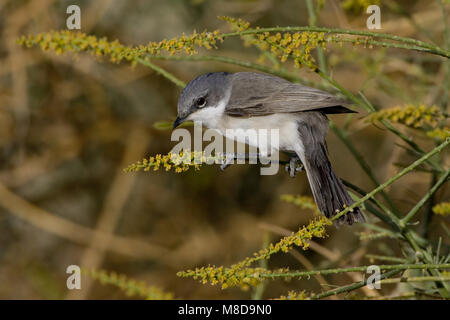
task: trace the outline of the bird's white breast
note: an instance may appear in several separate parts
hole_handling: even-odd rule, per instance
[[[269,145],[269,154],[275,150],[300,152],[303,153],[304,147],[299,137],[298,128],[298,115],[285,113],[274,114],[265,116],[247,117],[233,117],[229,116],[225,113],[225,109],[231,94],[231,89],[224,98],[219,102],[217,106],[209,107],[196,111],[189,116],[187,120],[200,121],[205,126],[218,132],[227,138],[235,140],[241,143],[245,143],[260,149],[267,149],[267,142],[270,142],[273,134],[277,131],[278,140],[276,145]],[[260,135],[266,132],[267,136],[263,139],[259,139],[260,137],[250,134],[248,130],[255,131]],[[260,145],[263,141],[266,145]]]
[[[288,114],[277,114],[245,118],[227,116],[224,111],[227,104],[221,102],[217,107],[207,108],[195,112],[190,119],[194,121],[201,121],[203,125],[218,132],[227,138],[259,148],[261,152],[266,152],[271,153],[276,150],[289,151],[297,151],[304,149],[299,137],[297,128],[298,124],[296,115]]]
[[[266,141],[271,142],[271,135],[278,134],[278,141],[277,145],[272,145],[271,148],[287,151],[296,151],[300,146],[300,142],[297,128],[298,124],[295,116],[286,114],[274,114],[272,115],[245,118],[235,117],[231,117],[227,115],[223,115],[221,121],[219,121],[217,129],[224,135],[229,138],[234,138],[234,137],[227,135],[227,129],[234,129],[231,133],[237,133],[235,140],[242,143],[246,143],[252,146],[261,148],[260,141],[254,138],[254,135],[249,136],[245,130],[254,130],[258,133],[259,137],[267,133]],[[243,134],[239,135],[239,129],[241,129]]]

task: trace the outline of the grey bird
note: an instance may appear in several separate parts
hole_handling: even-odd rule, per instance
[[[348,113],[355,112],[343,106],[343,101],[329,93],[302,85],[296,84],[275,76],[261,73],[249,72],[228,73],[224,72],[214,72],[199,76],[190,82],[183,90],[178,101],[178,116],[173,125],[173,129],[186,120],[199,121],[207,127],[218,131],[225,136],[227,129],[271,129],[275,128],[279,130],[279,150],[290,154],[289,171],[292,177],[298,169],[297,165],[300,160],[305,169],[314,199],[320,211],[329,218],[354,203],[339,178],[334,171],[328,158],[327,144],[325,139],[328,128],[327,114]],[[357,207],[336,221],[336,225],[365,221],[361,211]],[[252,141],[239,141],[254,145]]]

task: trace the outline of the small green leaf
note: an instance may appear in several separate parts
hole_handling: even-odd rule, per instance
[[[172,128],[172,126],[173,122],[165,121],[160,121],[153,123],[153,128],[157,129],[158,130],[168,130]]]
[[[153,124],[153,128],[157,129],[158,130],[171,130],[173,127],[173,121],[158,121],[154,123]],[[193,126],[193,122],[189,121],[181,124],[177,127],[189,127]]]

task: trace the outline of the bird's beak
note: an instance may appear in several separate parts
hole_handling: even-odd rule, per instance
[[[177,128],[178,126],[186,120],[186,117],[180,117],[178,116],[174,122],[173,125],[173,129]]]

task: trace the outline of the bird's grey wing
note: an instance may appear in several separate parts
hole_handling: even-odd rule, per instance
[[[344,113],[353,111],[342,106],[343,101],[328,93],[320,90],[292,83],[279,77],[259,73],[247,72],[241,72],[233,75],[231,94],[228,104],[225,109],[226,114],[232,116],[250,117],[268,115],[276,113],[292,113],[315,110],[319,110],[325,113]]]

